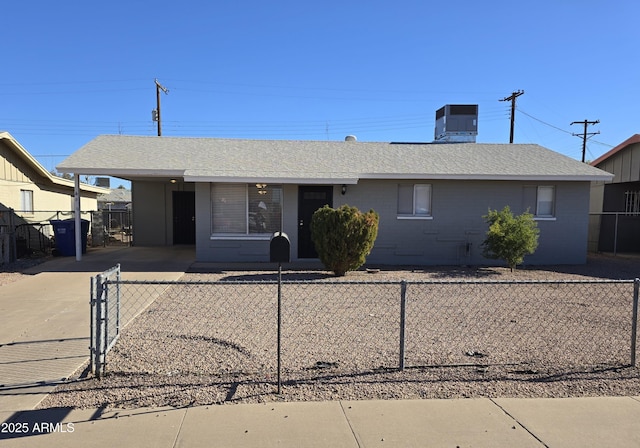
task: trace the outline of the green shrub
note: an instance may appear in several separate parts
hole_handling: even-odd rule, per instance
[[[349,271],[357,269],[364,264],[373,247],[378,231],[379,216],[373,209],[364,214],[355,207],[344,205],[336,209],[325,206],[314,213],[311,222],[311,236],[320,259],[327,269],[334,272],[336,276],[343,276]]]
[[[538,245],[539,230],[532,214],[527,212],[514,217],[508,205],[500,211],[491,210],[483,217],[489,225],[485,241],[483,243],[483,256],[493,259],[500,259],[506,261],[512,272],[518,264],[522,263],[526,255],[534,253]]]

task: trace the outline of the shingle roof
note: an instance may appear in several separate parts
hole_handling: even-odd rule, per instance
[[[147,177],[182,177],[187,181],[238,182],[259,180],[286,183],[355,183],[359,179],[393,178],[432,179],[556,180],[609,180],[612,176],[603,171],[535,144],[433,143],[403,143],[324,141],[296,141],[104,135],[92,140],[56,167],[61,172],[114,176],[126,178]]]
[[[117,188],[112,190],[107,194],[98,195],[98,202],[131,202],[131,190]]]

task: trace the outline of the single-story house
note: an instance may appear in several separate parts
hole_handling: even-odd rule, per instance
[[[593,249],[606,252],[640,252],[640,134],[635,134],[623,142],[593,161],[591,165],[613,174],[613,179],[593,183],[591,193],[592,212],[591,227],[590,231]]]
[[[606,172],[534,144],[430,143],[389,143],[346,141],[293,141],[101,135],[88,143],[56,167],[62,172],[112,176],[130,180],[132,187],[134,245],[195,244],[197,261],[207,262],[248,262],[269,261],[269,239],[275,231],[283,230],[290,237],[292,262],[317,258],[310,236],[309,222],[314,211],[326,204],[335,207],[346,204],[365,210],[374,209],[380,216],[378,239],[367,261],[371,264],[413,265],[494,263],[482,257],[481,248],[487,228],[483,215],[490,209],[500,209],[507,205],[516,213],[528,210],[534,214],[540,229],[539,248],[526,262],[532,264],[577,264],[586,262],[590,181],[609,181],[612,176]]]
[[[53,234],[49,221],[53,219],[65,219],[70,218],[74,209],[74,181],[62,178],[49,173],[9,132],[0,132],[0,232],[9,232],[18,237],[29,248],[39,245]],[[85,184],[81,184],[80,189],[81,209],[87,211],[97,210],[97,196],[109,190]]]

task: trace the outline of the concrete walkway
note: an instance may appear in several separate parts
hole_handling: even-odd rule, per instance
[[[56,383],[68,377],[88,359],[89,278],[121,262],[124,280],[176,280],[193,263],[193,248],[109,248],[90,251],[80,263],[71,258],[57,258],[31,269],[20,280],[0,287],[0,423],[0,447],[6,447],[107,447],[116,446],[157,447],[414,447],[436,446],[457,447],[586,447],[593,446],[640,447],[640,397],[610,397],[563,399],[488,399],[306,402],[111,411],[57,408],[33,410]]]

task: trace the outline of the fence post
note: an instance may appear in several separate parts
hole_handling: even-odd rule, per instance
[[[640,284],[640,278],[636,278],[634,281],[633,311],[632,322],[631,347],[631,364],[634,368],[636,365],[636,348],[637,334],[638,312],[638,307]]]
[[[277,296],[277,394],[280,395],[281,393],[282,380],[281,377],[281,325],[282,321],[281,317],[282,277],[282,265],[279,261],[278,266],[278,273]]]
[[[95,353],[95,375],[99,378],[103,377],[104,369],[104,360],[106,348],[105,302],[105,277],[101,274],[96,275],[96,304],[95,302],[96,316],[95,324],[96,330],[96,339],[95,344],[96,348]]]
[[[90,372],[95,375],[96,369],[95,361],[96,343],[97,340],[96,335],[96,299],[95,295],[96,287],[96,278],[91,276],[90,295],[90,344],[89,348],[90,352]]]
[[[617,256],[617,249],[618,231],[619,217],[619,213],[615,212],[615,219],[614,238],[614,246],[613,248],[614,252],[614,256]]]
[[[405,367],[405,338],[406,316],[406,299],[407,283],[404,279],[401,282],[400,319],[400,331],[399,364],[399,370],[403,371]]]
[[[116,334],[119,335],[120,333],[120,328],[121,324],[120,320],[121,306],[121,274],[120,265],[119,262],[116,266]]]

